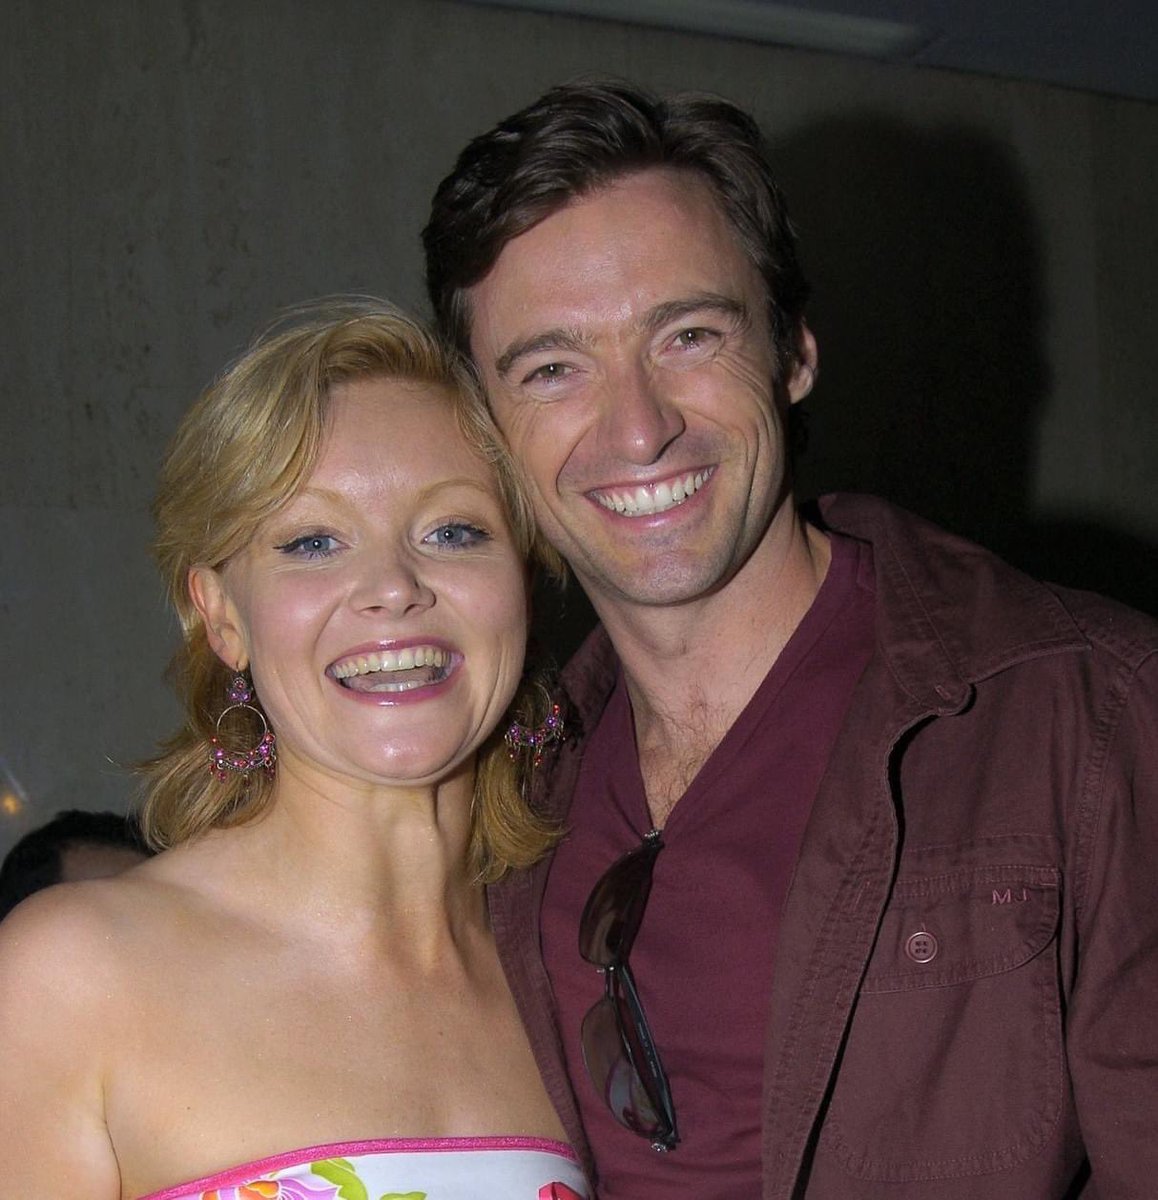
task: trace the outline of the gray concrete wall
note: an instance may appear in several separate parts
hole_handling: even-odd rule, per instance
[[[813,319],[823,354],[803,490],[854,487],[881,492],[984,540],[1037,570],[1157,609],[1158,417],[1153,381],[1158,374],[1158,111],[1155,107],[1051,89],[606,24],[475,8],[444,0],[6,0],[0,18],[3,153],[0,414],[0,761],[27,807],[9,815],[0,796],[0,846],[62,806],[122,807],[132,787],[121,765],[146,753],[177,717],[161,675],[174,640],[148,557],[150,491],[166,438],[195,393],[278,307],[315,295],[355,289],[422,303],[419,234],[430,192],[465,139],[554,82],[589,71],[627,74],[659,89],[710,88],[755,109],[774,140],[816,285]]]

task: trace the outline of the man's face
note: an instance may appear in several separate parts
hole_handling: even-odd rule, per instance
[[[115,876],[144,861],[148,857],[144,852],[128,847],[97,842],[77,841],[66,846],[61,853],[61,882],[74,882]]]
[[[689,174],[648,169],[574,202],[507,244],[489,274],[470,291],[472,355],[481,370],[495,416],[527,477],[539,521],[595,604],[672,605],[705,596],[729,581],[763,543],[774,524],[792,520],[785,498],[783,423],[773,392],[773,355],[762,279],[746,257],[706,185]],[[797,399],[808,389],[800,370],[787,383],[784,400]]]

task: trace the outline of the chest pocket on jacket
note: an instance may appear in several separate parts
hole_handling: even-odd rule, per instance
[[[946,1179],[1008,1170],[1039,1148],[1056,1122],[1064,1096],[1060,999],[1054,943],[1059,921],[1059,872],[1053,867],[1006,865],[970,868],[919,877],[901,877],[895,885],[857,1001],[820,1144],[820,1153],[835,1156],[849,1176],[886,1181]]]

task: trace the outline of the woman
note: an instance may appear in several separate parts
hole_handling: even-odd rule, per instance
[[[158,502],[158,557],[184,632],[175,668],[189,723],[154,762],[142,824],[163,853],[117,879],[50,889],[15,911],[0,931],[0,1143],[5,1195],[84,1198],[88,1200],[417,1197],[585,1197],[583,1177],[540,1081],[489,933],[483,883],[542,854],[553,834],[524,809],[502,736],[522,672],[527,612],[528,511],[463,374],[422,329],[383,305],[358,304],[312,310],[263,339],[212,386],[182,422],[163,471]],[[540,744],[519,725],[512,740]]]

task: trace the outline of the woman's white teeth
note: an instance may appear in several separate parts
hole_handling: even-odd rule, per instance
[[[596,501],[606,508],[623,515],[649,515],[665,511],[683,502],[697,491],[711,475],[710,471],[690,473],[678,479],[647,486],[639,486],[633,489],[600,491],[594,493]]]
[[[450,653],[436,646],[414,646],[395,651],[385,650],[341,660],[333,666],[331,674],[339,680],[380,672],[396,672],[431,667],[441,668],[447,666],[451,659]]]

